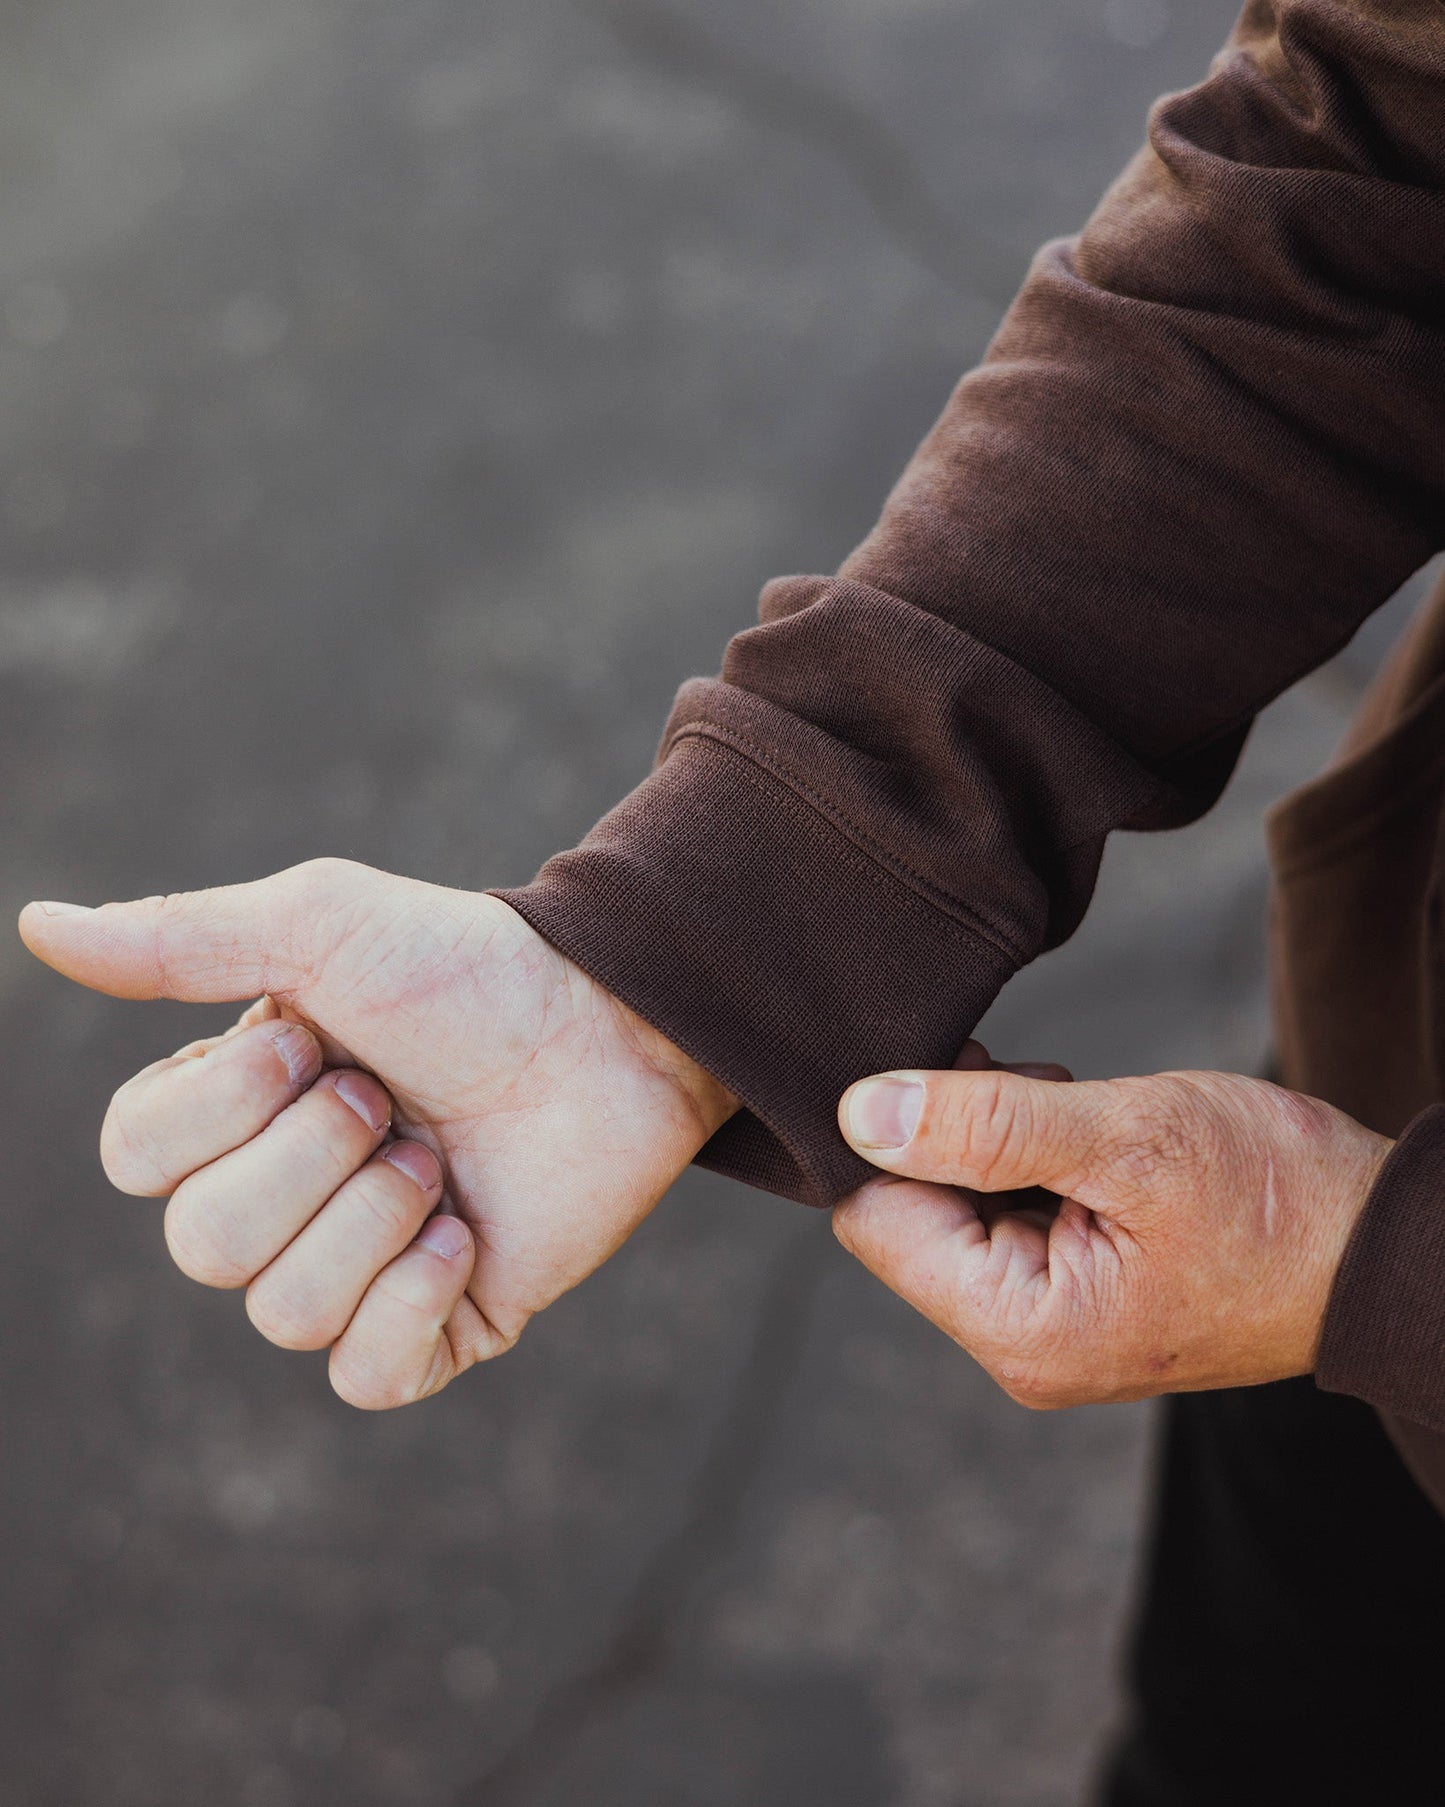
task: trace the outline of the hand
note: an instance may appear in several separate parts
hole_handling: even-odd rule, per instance
[[[542,939],[500,899],[414,882],[343,861],[317,860],[252,884],[97,908],[30,904],[20,930],[32,952],[69,977],[116,996],[218,1002],[265,995],[226,1036],[195,1044],[139,1074],[115,1095],[102,1135],[102,1157],[113,1183],[131,1194],[171,1196],[165,1228],[172,1255],[185,1273],[212,1286],[247,1287],[248,1312],[263,1335],[287,1348],[331,1348],[331,1381],[343,1398],[363,1407],[395,1406],[436,1391],[469,1365],[510,1348],[531,1316],[587,1275],[619,1247],[734,1106],[723,1087]]]
[[[1325,1104],[1259,1081],[1201,1071],[1080,1084],[1051,1083],[1036,1069],[996,1069],[973,1043],[965,1071],[900,1073],[861,1081],[839,1105],[844,1134],[862,1156],[902,1178],[870,1182],[835,1209],[838,1239],[880,1278],[961,1344],[1017,1401],[1040,1409],[1265,1382],[1311,1371],[1331,1287],[1355,1221],[1392,1143]],[[990,1201],[987,1196],[1035,1186],[1048,1193]]]

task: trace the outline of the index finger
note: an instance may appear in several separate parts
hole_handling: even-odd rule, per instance
[[[109,1179],[120,1191],[139,1196],[164,1196],[197,1170],[245,1144],[304,1092],[321,1071],[322,1053],[316,1038],[302,1025],[277,1018],[238,1027],[216,1041],[198,1043],[139,1072],[115,1093],[101,1131],[101,1160]]]
[[[966,1190],[912,1180],[882,1179],[869,1182],[833,1209],[833,1230],[841,1244],[887,1286],[972,1354],[980,1357],[1018,1315],[1031,1309],[1048,1270],[1049,1229],[1028,1213],[1004,1213],[991,1224],[985,1221],[981,1200]]]

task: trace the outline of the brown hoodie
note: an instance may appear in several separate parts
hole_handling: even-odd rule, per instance
[[[1044,248],[982,366],[965,378],[893,493],[876,529],[835,576],[776,579],[763,593],[760,624],[731,642],[720,677],[683,686],[652,775],[586,838],[507,899],[546,936],[725,1082],[745,1105],[703,1151],[706,1164],[791,1197],[827,1205],[871,1172],[837,1135],[835,1104],[850,1081],[883,1068],[947,1066],[1007,977],[1078,926],[1110,830],[1180,826],[1210,808],[1229,776],[1255,712],[1335,650],[1445,539],[1445,4],[1440,0],[1252,0],[1205,82],[1154,107],[1148,140],[1078,239]],[[1445,1431],[1445,1111],[1425,1119],[1388,1164],[1346,1261],[1328,1324],[1320,1378]],[[1366,929],[1334,952],[1369,997],[1400,953]],[[1440,1088],[1419,1066],[1364,1119],[1393,1132]],[[1440,763],[1445,704],[1408,746]],[[1408,859],[1398,867],[1418,916],[1426,888]],[[1412,1266],[1410,1311],[1395,1311],[1401,1258]]]

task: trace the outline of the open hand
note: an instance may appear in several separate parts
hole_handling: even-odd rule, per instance
[[[35,954],[72,979],[117,996],[219,1002],[261,997],[226,1036],[195,1044],[138,1074],[116,1094],[102,1133],[102,1159],[114,1184],[135,1195],[168,1195],[166,1239],[182,1271],[209,1285],[247,1288],[247,1308],[261,1334],[288,1348],[331,1348],[331,1380],[342,1397],[365,1408],[398,1405],[436,1391],[463,1369],[512,1346],[530,1317],[592,1271],[625,1240],[734,1105],[712,1078],[548,944],[500,899],[407,880],[344,861],[320,859],[252,884],[97,908],[30,904],[20,931]]]
[[[836,1235],[866,1266],[963,1346],[1022,1404],[1043,1408],[1265,1382],[1311,1371],[1331,1287],[1355,1221],[1392,1143],[1325,1104],[1259,1081],[1209,1071],[1073,1084],[1051,1083],[1043,1069],[1000,1069],[973,1043],[958,1071],[896,1073],[858,1082],[840,1102],[840,1124],[855,1150],[896,1177],[870,1182],[835,1209]],[[1023,1188],[1046,1188],[1045,1194],[999,1197]]]

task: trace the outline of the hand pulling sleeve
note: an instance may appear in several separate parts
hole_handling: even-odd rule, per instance
[[[824,1205],[870,1173],[836,1133],[836,1100],[851,1080],[881,1068],[947,1065],[1008,976],[1078,925],[1109,830],[1181,825],[1216,800],[1260,707],[1331,654],[1445,539],[1445,7],[1436,0],[1252,0],[1206,81],[1155,106],[1147,142],[1077,240],[1044,248],[982,365],[965,378],[895,489],[876,528],[834,577],[781,578],[764,589],[759,624],[731,642],[720,677],[683,686],[651,776],[586,838],[507,898],[538,930],[721,1079],[744,1103],[702,1159],[755,1185]]]

